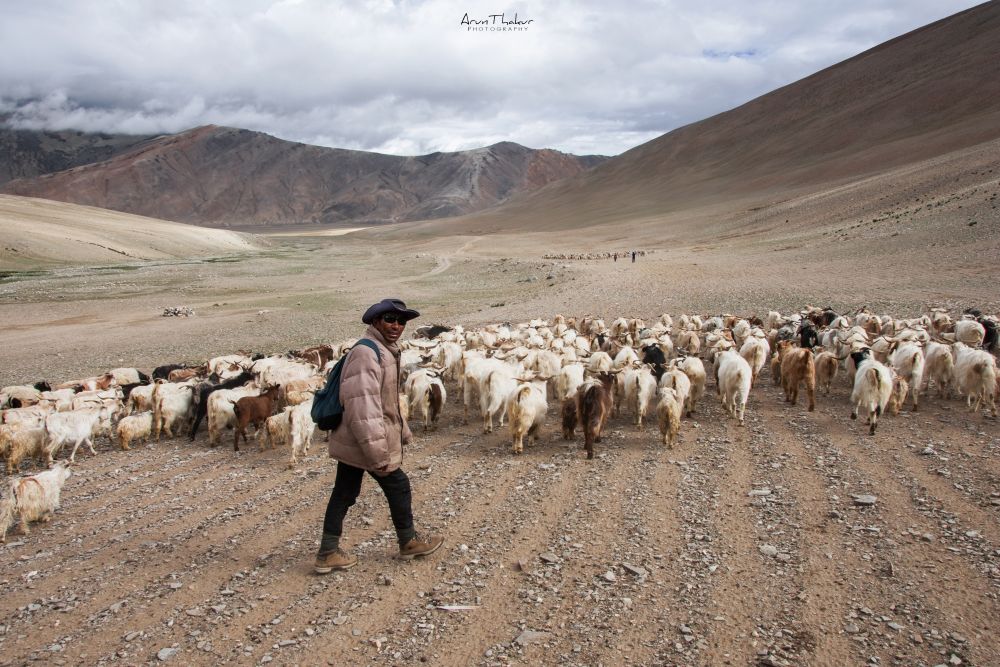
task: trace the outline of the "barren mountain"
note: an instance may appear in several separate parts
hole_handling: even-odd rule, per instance
[[[39,131],[16,129],[4,126],[6,118],[0,113],[0,185],[19,178],[28,179],[38,176],[108,159],[150,138],[150,136],[97,133],[90,133],[72,130],[50,131]]]
[[[242,226],[317,223],[376,223],[449,217],[490,207],[514,195],[581,172],[605,159],[596,156],[578,157],[551,150],[533,150],[507,141],[477,150],[410,157],[319,147],[285,141],[258,132],[224,127],[208,126],[151,140],[109,160],[37,178],[14,181],[3,187],[4,192],[82,204],[176,221],[209,226]]]
[[[490,211],[465,218],[398,228],[399,234],[486,233],[519,230],[542,231],[608,224],[609,239],[627,232],[655,236],[655,231],[687,238],[720,231],[705,222],[727,219],[726,228],[773,212],[771,223],[784,224],[796,197],[840,189],[950,154],[974,150],[1000,137],[1000,2],[989,2],[911,32],[731,110],[678,129],[617,156],[590,171],[525,196]],[[867,206],[875,213],[904,201],[890,183]]]

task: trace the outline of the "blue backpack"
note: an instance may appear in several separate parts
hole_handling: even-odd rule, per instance
[[[347,358],[346,352],[330,371],[325,386],[315,393],[311,413],[311,418],[320,430],[329,431],[336,430],[342,422],[344,407],[340,399],[340,387],[342,370]],[[357,344],[363,345],[373,350],[380,364],[381,362],[381,353],[376,343],[368,339],[360,339]]]

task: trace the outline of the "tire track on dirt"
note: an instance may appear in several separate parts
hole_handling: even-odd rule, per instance
[[[625,654],[632,664],[651,664],[656,651],[666,640],[664,629],[682,622],[669,604],[673,593],[685,578],[685,573],[674,565],[684,550],[678,492],[686,459],[696,452],[695,434],[691,431],[683,432],[692,424],[685,420],[682,424],[682,434],[672,449],[667,449],[658,436],[658,430],[653,436],[645,435],[653,441],[647,444],[644,463],[657,462],[643,474],[641,493],[629,493],[629,504],[622,529],[629,538],[627,548],[616,550],[615,561],[640,567],[635,581],[629,581],[634,606],[638,609],[658,610],[661,614],[654,623],[649,619],[633,620],[612,646],[586,656],[588,660],[611,665]],[[568,663],[573,659],[561,658]]]
[[[204,511],[203,507],[195,504],[192,499],[212,497],[210,490],[217,490],[218,480],[208,476],[206,471],[219,469],[209,461],[205,465],[187,471],[180,485],[170,485],[176,477],[162,479],[168,492],[162,502],[150,506],[126,497],[121,499],[121,505],[144,508],[125,515],[107,511],[111,505],[103,509],[109,517],[105,523],[94,526],[87,516],[74,519],[75,509],[69,505],[65,525],[70,529],[67,533],[72,546],[57,549],[25,562],[49,575],[68,569],[73,571],[76,581],[85,581],[92,575],[113,573],[123,563],[136,560],[128,556],[138,550],[135,544],[154,545],[160,550],[171,551],[170,532],[177,523]],[[226,489],[226,498],[234,502],[221,512],[239,516],[252,507],[257,497],[270,495],[274,490],[294,483],[294,476],[283,471],[275,475],[271,466],[263,465],[241,470],[233,464],[233,470],[225,476],[236,484]],[[133,487],[133,494],[142,497],[144,487]],[[86,527],[87,532],[72,532],[76,526]],[[122,533],[117,530],[128,525]],[[142,526],[133,527],[141,520]]]
[[[214,620],[226,618],[225,609],[213,615],[206,611],[224,604],[227,609],[240,600],[222,593],[251,585],[257,590],[284,590],[285,584],[291,584],[290,591],[274,598],[252,601],[238,612],[240,624],[267,626],[272,619],[282,615],[283,598],[293,596],[296,580],[309,581],[316,542],[332,479],[332,465],[327,474],[308,487],[302,487],[295,503],[264,514],[269,519],[252,529],[254,535],[228,539],[230,548],[214,555],[213,564],[199,571],[196,586],[186,586],[172,595],[173,615],[180,620],[169,628],[144,634],[143,643],[155,642],[168,645],[201,644],[203,653],[184,653],[187,659],[203,659],[210,663],[221,659],[212,643],[216,636],[200,628],[200,615],[189,620],[185,607],[199,609]],[[376,484],[371,483],[363,487],[363,493],[353,511],[355,516],[385,511],[384,500]],[[364,528],[355,532],[374,550],[379,539],[379,528]],[[250,542],[254,538],[254,556],[239,552],[239,547]],[[462,475],[463,466],[460,460],[456,470],[446,471],[442,479],[447,482],[450,475]],[[283,517],[303,515],[316,515],[304,523]],[[423,493],[419,486],[415,493],[415,507],[419,506]],[[224,631],[233,631],[229,624],[214,623]],[[295,500],[297,494],[285,494],[288,499]],[[276,565],[283,562],[295,564],[283,567]],[[180,637],[182,631],[189,634]],[[312,486],[319,487],[314,493]]]
[[[963,551],[933,536],[942,518],[928,514],[909,486],[892,451],[905,449],[900,421],[886,420],[875,439],[855,432],[862,426],[840,422],[822,414],[814,426],[818,443],[828,443],[823,467],[837,468],[839,475],[831,478],[845,494],[875,493],[878,499],[876,506],[859,508],[837,493],[837,517],[853,517],[860,522],[845,528],[845,549],[856,552],[877,585],[857,591],[858,597],[866,601],[850,611],[847,622],[868,651],[881,650],[885,658],[896,655],[909,664],[935,664],[940,657],[935,651],[947,650],[974,664],[989,664],[990,649],[977,647],[976,640],[984,637],[1000,610],[996,597],[986,592],[997,587]],[[906,582],[902,585],[889,586],[890,579]],[[953,635],[964,641],[945,639]],[[901,636],[907,636],[910,641],[900,642]]]
[[[415,651],[425,655],[437,648],[395,646],[395,651],[388,651],[400,629],[400,619],[408,616],[438,615],[442,612],[426,607],[456,596],[461,603],[477,602],[484,605],[482,597],[492,592],[488,583],[509,567],[510,550],[527,549],[540,537],[548,534],[549,516],[556,514],[546,505],[551,495],[545,489],[556,489],[561,497],[568,497],[579,483],[579,474],[566,474],[566,469],[557,463],[536,463],[566,457],[548,446],[530,447],[523,458],[510,461],[507,438],[495,435],[486,439],[486,452],[480,452],[475,466],[483,477],[494,465],[501,468],[498,478],[490,480],[487,486],[469,486],[460,512],[453,503],[440,502],[438,513],[451,548],[432,571],[422,564],[421,577],[407,582],[401,590],[394,581],[391,599],[382,598],[367,607],[364,618],[355,616],[351,636],[335,642],[346,653],[335,656],[335,660],[353,662],[381,657],[393,661],[397,652],[406,657]],[[312,640],[291,658],[309,665],[328,654],[333,637],[325,633],[344,634],[347,630],[346,626],[341,630],[326,628],[324,635]],[[559,479],[552,488],[544,483],[538,465],[554,466]],[[497,553],[500,535],[507,543],[528,542]],[[523,522],[523,512],[534,508],[540,518],[534,522]],[[459,624],[465,619],[440,616],[437,621]],[[383,637],[385,646],[373,646],[367,639]],[[484,491],[493,490],[488,501],[483,502]],[[354,635],[355,630],[365,640],[358,640]]]
[[[595,595],[617,598],[616,591],[596,592],[595,577],[609,568],[614,546],[621,540],[621,522],[625,506],[617,502],[637,479],[640,467],[649,466],[647,454],[631,433],[624,432],[611,422],[594,461],[586,461],[574,441],[567,455],[566,465],[571,474],[573,494],[556,487],[544,497],[545,510],[541,520],[532,525],[506,557],[516,566],[504,567],[498,574],[497,589],[489,590],[483,607],[458,630],[454,626],[464,619],[452,620],[441,633],[448,639],[435,647],[440,655],[449,655],[450,664],[489,664],[497,660],[532,659],[539,648],[513,641],[523,630],[546,632],[545,647],[548,651],[558,650],[567,628],[590,623],[581,600],[581,586],[593,588]],[[522,502],[515,497],[505,512],[512,534],[523,531],[518,525],[518,516],[524,509]],[[501,524],[501,532],[508,532],[507,524]]]

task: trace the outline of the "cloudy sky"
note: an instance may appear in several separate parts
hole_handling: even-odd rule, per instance
[[[405,155],[475,148],[506,140],[575,153],[615,155],[675,128],[728,109],[911,30],[979,3],[962,0],[593,0],[281,0],[0,0],[0,110],[18,127],[135,133],[171,133],[210,123],[246,128],[305,143]]]

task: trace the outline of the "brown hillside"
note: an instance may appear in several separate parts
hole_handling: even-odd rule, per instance
[[[314,223],[379,223],[455,216],[487,208],[515,195],[582,172],[603,159],[598,157],[578,157],[551,150],[535,150],[507,142],[476,150],[408,157],[320,147],[284,141],[261,133],[224,127],[208,126],[169,136],[157,138],[109,160],[37,178],[13,181],[0,190],[8,193],[71,202],[176,221],[209,226],[245,226]]]
[[[553,185],[488,212],[461,219],[396,229],[400,234],[485,233],[513,230],[568,229],[627,221],[664,221],[675,231],[687,220],[687,231],[698,234],[706,217],[716,219],[723,211],[736,212],[883,173],[1000,138],[1000,2],[991,2],[928,25],[729,111],[676,130],[629,151],[580,176]]]

